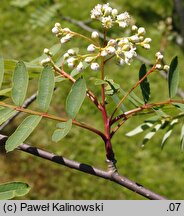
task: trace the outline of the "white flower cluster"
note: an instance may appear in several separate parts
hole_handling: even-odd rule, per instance
[[[60,38],[60,41],[62,44],[68,42],[73,36],[72,31],[68,28],[63,28],[62,30],[60,23],[55,23],[55,25],[52,29],[52,33],[56,35],[56,36]]]
[[[117,9],[114,9],[109,6],[109,3],[105,4],[102,4],[104,5],[99,4],[94,7],[91,12],[91,17],[92,19],[96,19],[101,21],[103,26],[108,29],[112,27],[114,23],[118,23],[120,27],[124,28],[128,26],[131,20],[131,19],[130,15],[126,12],[119,14]]]
[[[97,47],[93,44],[91,44],[87,47],[87,51],[91,53],[93,53],[96,51],[98,51],[97,56],[102,56],[104,57],[110,55],[116,55],[116,56],[118,59],[120,64],[122,65],[125,63],[129,65],[130,65],[130,61],[137,55],[136,50],[136,49],[138,45],[141,46],[146,49],[149,49],[150,47],[151,38],[145,38],[146,31],[145,30],[143,27],[138,28],[136,25],[132,26],[132,29],[134,33],[133,35],[129,37],[125,37],[116,39],[112,39],[108,41],[107,46],[103,48]],[[86,60],[90,62],[94,59],[91,56],[89,59],[89,56]],[[100,51],[100,55],[99,53]]]

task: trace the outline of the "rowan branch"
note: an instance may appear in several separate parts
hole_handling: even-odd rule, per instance
[[[146,188],[139,184],[125,177],[120,175],[116,172],[105,171],[100,169],[98,169],[92,166],[68,159],[40,149],[35,147],[33,147],[27,144],[21,144],[18,148],[18,150],[20,150],[29,154],[31,154],[58,164],[77,170],[88,174],[102,178],[107,180],[112,181],[134,192],[151,200],[166,200],[166,198],[155,193]],[[1,134],[0,135],[0,153],[6,150],[4,150],[5,143],[8,137]]]

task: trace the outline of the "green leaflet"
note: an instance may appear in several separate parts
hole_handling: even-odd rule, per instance
[[[0,200],[4,200],[11,199],[18,196],[22,196],[26,194],[30,191],[30,186],[28,184],[20,182],[12,182],[10,183],[1,184],[0,187]]]
[[[170,125],[162,140],[161,145],[162,150],[163,148],[165,144],[165,143],[171,134],[173,130],[174,125],[178,123],[178,119],[174,119],[170,124]]]
[[[6,151],[9,152],[15,149],[16,148],[25,141],[37,126],[43,117],[35,115],[31,115],[22,121],[22,122],[15,131],[8,139],[6,142],[5,147]]]
[[[120,99],[117,94],[118,93],[116,93],[112,95],[112,99],[116,105],[118,105],[120,101]],[[126,107],[122,104],[120,105],[120,109],[123,113],[127,111]]]
[[[79,78],[73,85],[70,92],[69,93],[67,97],[66,104],[66,109],[68,116],[72,118],[73,119],[75,118],[85,98],[86,94],[86,83],[84,79],[83,78]]]
[[[168,76],[168,83],[169,93],[169,97],[172,98],[176,95],[178,87],[179,81],[179,71],[177,67],[178,63],[178,59],[177,56],[173,58],[171,62]]]
[[[153,125],[153,123],[151,122],[147,122],[145,123],[144,123],[140,125],[133,130],[127,133],[127,134],[125,135],[130,137],[138,134],[141,133],[147,129],[151,128]]]
[[[184,111],[184,104],[178,103],[172,103],[173,105],[179,109],[179,110]]]
[[[160,124],[156,124],[152,130],[148,133],[146,135],[143,140],[143,146],[151,139],[162,126],[163,123],[158,123]]]
[[[46,66],[41,73],[39,81],[38,91],[37,100],[38,106],[43,112],[47,112],[52,98],[55,84],[54,79],[54,74],[51,66]]]
[[[0,125],[7,121],[7,120],[17,113],[18,112],[9,108],[7,108],[1,107],[0,112]]]
[[[4,74],[4,60],[2,56],[0,54],[0,90],[2,85]]]
[[[54,132],[52,136],[52,140],[55,142],[58,142],[59,141],[67,135],[71,129],[72,125],[72,120],[70,119],[66,122],[58,123],[57,126],[59,129],[56,129]]]
[[[147,76],[140,84],[141,89],[144,101],[146,102],[144,103],[147,103],[150,97],[150,87]],[[139,72],[139,80],[141,80],[146,74],[147,73],[145,64],[143,64],[140,69]]]
[[[181,144],[180,144],[182,151],[184,147],[184,123],[181,129],[181,134],[180,138]]]
[[[13,79],[12,80],[13,84],[12,89],[12,99],[14,103],[18,106],[22,106],[24,102],[26,95],[28,85],[29,77],[26,67],[23,61],[19,61],[16,65],[13,75]]]
[[[127,98],[135,107],[139,107],[139,103],[143,105],[144,103],[139,97],[138,98],[134,92],[132,92],[128,95],[130,96],[127,96]],[[119,90],[122,95],[124,96],[126,93],[121,87],[120,90]]]

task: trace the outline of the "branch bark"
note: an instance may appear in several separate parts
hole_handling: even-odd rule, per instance
[[[106,171],[99,169],[96,168],[87,164],[77,162],[77,161],[70,160],[61,156],[56,155],[52,153],[39,149],[40,148],[33,147],[27,144],[23,144],[18,147],[18,149],[29,154],[31,154],[58,164],[77,170],[82,172],[102,178],[107,180],[112,181],[134,192],[151,200],[166,200],[166,198],[155,193],[146,188],[139,184],[123,176],[119,175],[116,171],[114,172]],[[5,143],[8,137],[1,134],[0,135],[0,153],[5,151],[4,149]]]

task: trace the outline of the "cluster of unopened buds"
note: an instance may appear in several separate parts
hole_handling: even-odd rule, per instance
[[[97,60],[102,57],[107,58],[116,57],[120,65],[126,64],[130,65],[131,60],[137,55],[136,50],[138,45],[146,49],[150,49],[151,38],[145,38],[146,31],[143,27],[139,27],[139,28],[135,25],[131,26],[132,35],[128,37],[122,37],[114,39],[110,39],[107,43],[105,47],[100,46],[99,40],[99,33],[96,31],[92,32],[91,37],[91,44],[87,48],[88,54],[80,55],[73,49],[69,49],[64,55],[64,59],[67,64],[69,68],[76,68],[76,70],[80,72],[84,69],[84,63],[90,64],[91,70],[99,70],[100,66]],[[131,19],[130,15],[126,12],[119,14],[117,9],[111,8],[108,3],[103,5],[97,4],[91,12],[91,18],[101,21],[102,25],[107,30],[117,23],[119,27],[123,28],[128,27],[131,23]],[[52,30],[55,35],[60,38],[60,41],[62,44],[68,42],[72,37],[81,35],[74,32],[67,28],[61,28],[61,25],[58,23],[56,23]],[[50,56],[42,63],[48,62],[50,57]]]
[[[168,66],[170,65],[164,65],[163,66],[162,61],[164,57],[160,52],[157,52],[155,55],[157,63],[155,66],[155,68],[159,70],[163,70],[167,72],[168,72],[170,67]]]

